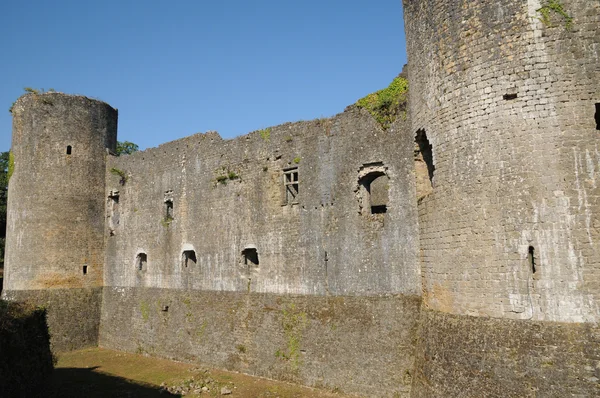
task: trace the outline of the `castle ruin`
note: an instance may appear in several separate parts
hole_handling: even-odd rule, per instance
[[[462,1],[448,0],[404,0],[410,89],[407,115],[384,129],[366,110],[353,106],[333,118],[285,124],[226,141],[214,132],[198,134],[127,156],[114,156],[117,137],[117,110],[100,101],[57,93],[23,95],[13,106],[14,172],[10,180],[4,299],[29,299],[48,306],[53,347],[59,351],[95,346],[198,362],[222,368],[366,396],[407,397],[588,397],[600,395],[600,147],[600,2],[593,0],[561,0],[563,15],[539,0]]]

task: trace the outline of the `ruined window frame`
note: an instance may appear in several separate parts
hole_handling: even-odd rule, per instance
[[[283,170],[283,182],[285,193],[285,205],[298,204],[299,184],[299,171],[298,167],[290,167]]]

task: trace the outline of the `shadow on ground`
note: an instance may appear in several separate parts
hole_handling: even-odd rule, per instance
[[[180,397],[180,395],[173,394],[166,391],[162,391],[156,386],[134,382],[126,379],[95,371],[96,367],[91,368],[59,368],[54,370],[50,387],[46,397],[103,397]]]

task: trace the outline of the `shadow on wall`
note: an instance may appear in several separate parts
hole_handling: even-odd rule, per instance
[[[156,386],[134,382],[126,379],[95,371],[96,367],[91,368],[63,368],[55,369],[50,388],[47,397],[59,398],[68,397],[103,397],[180,397],[181,395],[172,394]]]
[[[53,358],[50,348],[50,338],[46,318],[46,310],[29,304],[0,300],[0,397],[32,397],[43,396],[44,387],[53,372]]]

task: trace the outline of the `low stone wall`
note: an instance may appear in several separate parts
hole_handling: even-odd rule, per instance
[[[53,353],[58,353],[88,347],[97,346],[100,315],[100,304],[102,288],[86,288],[82,289],[55,289],[22,291],[24,290],[3,290],[2,298],[12,301],[26,301],[47,309],[47,318],[51,339],[51,345]]]
[[[600,395],[600,328],[589,324],[573,324],[485,318],[451,315],[424,309],[421,314],[421,323],[413,391],[413,398],[456,397],[590,397]]]
[[[108,348],[196,362],[245,373],[367,396],[390,397],[408,397],[410,392],[417,324],[419,318],[420,298],[413,296],[351,297],[295,296],[267,294],[137,288],[105,287],[103,295],[102,321],[100,331],[100,346]]]
[[[42,392],[48,379],[52,375],[53,365],[53,360],[50,348],[48,329],[45,310],[21,303],[17,303],[0,300],[0,397],[31,397],[44,396]]]

